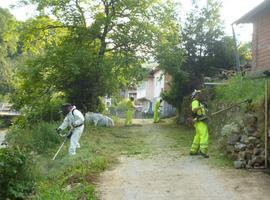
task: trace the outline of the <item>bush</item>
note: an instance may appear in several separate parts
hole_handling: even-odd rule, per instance
[[[60,118],[59,112],[64,102],[64,100],[61,93],[56,93],[51,96],[48,95],[43,98],[41,98],[37,101],[32,102],[21,105],[20,104],[17,99],[21,99],[17,97],[13,97],[12,101],[14,104],[15,109],[20,110],[23,115],[19,117],[17,121],[14,123],[19,123],[22,127],[26,126],[29,124],[39,123],[41,121],[51,122],[54,121],[58,121]]]
[[[103,113],[105,111],[106,107],[101,97],[99,97],[98,100],[96,111],[96,112],[101,113]]]
[[[0,128],[8,128],[12,123],[11,119],[7,117],[0,117]]]
[[[20,126],[12,126],[7,135],[7,140],[10,145],[18,145],[19,147],[28,149],[30,151],[34,151],[38,153],[43,153],[47,151],[49,149],[54,147],[58,144],[60,143],[60,138],[56,133],[55,128],[57,127],[55,124],[46,122],[41,122],[37,124],[35,124],[31,127],[27,127],[22,129]]]
[[[125,99],[121,101],[117,104],[116,109],[118,112],[126,112],[128,108],[127,107],[127,103],[128,99]]]
[[[15,148],[8,148],[0,149],[0,189],[1,187],[0,194],[0,199],[25,199],[28,194],[32,192],[34,184],[34,183],[31,177],[28,173],[29,169],[27,171],[27,158],[26,154],[17,147]]]

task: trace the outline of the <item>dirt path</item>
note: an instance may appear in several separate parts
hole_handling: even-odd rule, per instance
[[[153,151],[153,156],[143,158],[136,156],[129,157],[125,156],[120,157],[120,164],[102,174],[98,188],[99,198],[102,200],[243,200],[270,200],[270,178],[268,175],[258,172],[249,173],[243,170],[236,170],[229,168],[221,168],[215,167],[209,164],[209,160],[198,157],[191,157],[182,152],[175,151],[170,148],[173,141],[171,138],[163,137],[163,131],[160,126],[155,132],[155,136],[150,139],[146,137],[146,143],[150,146],[154,144],[155,148],[149,148]],[[147,128],[142,130],[149,132]]]

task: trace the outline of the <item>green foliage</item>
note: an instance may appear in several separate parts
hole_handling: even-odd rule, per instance
[[[34,183],[31,176],[29,174],[29,169],[27,165],[27,155],[17,147],[15,148],[8,148],[0,149],[0,188],[1,186],[0,194],[0,198],[3,199],[25,199],[33,189]]]
[[[121,87],[125,87],[135,83],[142,79],[144,74],[141,65],[152,53],[154,48],[154,44],[159,42],[157,35],[167,31],[163,26],[167,23],[155,23],[159,19],[165,22],[169,16],[163,17],[163,10],[166,6],[157,0],[145,0],[135,3],[129,0],[113,1],[105,1],[92,3],[88,2],[65,0],[67,1],[52,1],[30,0],[25,3],[35,3],[41,16],[27,21],[23,26],[22,37],[25,51],[37,54],[34,58],[29,61],[18,70],[18,78],[15,82],[16,92],[13,99],[18,108],[22,108],[25,105],[35,106],[44,93],[49,96],[55,93],[62,92],[63,96],[70,102],[75,103],[82,111],[97,111],[99,103],[98,97],[117,93]],[[91,24],[88,26],[85,16],[91,16]],[[46,16],[52,16],[57,20],[52,20]],[[85,6],[90,8],[85,10]],[[29,98],[25,95],[28,94]],[[26,45],[28,43],[32,45]]]
[[[194,9],[189,13],[181,32],[179,32],[180,28],[171,18],[171,27],[167,29],[166,34],[160,35],[160,41],[156,48],[156,58],[159,62],[160,66],[164,71],[172,76],[171,87],[169,91],[165,91],[162,95],[165,100],[179,109],[180,111],[184,96],[189,95],[193,89],[201,86],[202,78],[205,75],[212,75],[218,72],[218,68],[230,68],[233,64],[233,42],[231,37],[224,37],[222,22],[220,18],[220,9],[221,5],[219,1],[213,0],[209,0],[205,6],[200,7],[198,1],[193,3]]]
[[[48,82],[51,81],[47,79],[45,83],[42,77],[47,76],[45,71],[43,74],[39,65],[34,65],[37,63],[31,63],[25,68],[19,68],[17,72],[17,79],[14,83],[15,92],[11,93],[11,100],[14,104],[14,108],[20,111],[25,114],[21,117],[25,123],[34,123],[38,121],[43,120],[48,121],[59,120],[59,113],[61,106],[65,100],[63,93],[59,92],[55,92],[53,86]]]
[[[99,156],[95,158],[95,159],[91,164],[91,168],[96,171],[103,171],[107,168],[108,164],[106,159],[103,157]]]
[[[43,53],[45,48],[51,45],[58,45],[61,43],[61,39],[65,36],[67,35],[67,29],[63,27],[62,26],[61,22],[53,20],[47,16],[41,15],[42,16],[38,16],[35,18],[31,18],[20,24],[18,32],[19,32],[19,40],[21,44],[21,48],[22,54],[29,57],[30,55],[30,58],[36,55]]]
[[[116,107],[116,110],[119,112],[124,112],[128,110],[127,104],[128,100],[128,99],[124,99],[118,103]]]
[[[243,64],[245,64],[251,61],[252,59],[251,50],[252,46],[251,42],[246,42],[248,43],[241,43],[238,48],[239,55],[240,59],[240,63]]]
[[[224,35],[222,22],[220,18],[220,9],[221,5],[220,1],[216,0],[208,0],[205,6],[201,7],[195,2],[193,10],[189,13],[185,24],[183,30],[183,42],[185,50],[186,60],[184,64],[184,69],[193,74],[195,77],[200,78],[204,74],[206,74],[210,71],[209,64],[212,64],[213,67],[223,67],[216,64],[221,64],[215,62],[216,57],[215,57],[219,50],[220,43],[223,36]]]
[[[99,113],[103,113],[105,110],[106,106],[101,97],[98,98],[98,103],[96,111]]]
[[[1,26],[0,33],[0,94],[4,95],[12,91],[12,87],[9,79],[11,79],[13,71],[14,71],[14,59],[15,59],[17,55],[18,39],[18,33],[17,31],[18,23],[8,10],[0,8],[0,28]]]
[[[50,182],[46,183],[45,183],[39,186],[38,194],[33,198],[36,200],[45,200],[49,199],[60,200],[66,200],[83,199],[92,200],[96,199],[94,193],[94,186],[88,183],[82,184],[78,184],[74,186],[73,187],[70,191],[63,191],[62,185],[57,185]]]
[[[232,103],[238,102],[249,98],[253,99],[254,102],[259,101],[263,98],[264,94],[264,79],[254,79],[243,77],[241,75],[237,75],[232,78],[228,80],[226,85],[222,86],[218,86],[216,89],[216,99],[223,102]]]
[[[43,122],[39,122],[41,123],[29,125],[29,127],[22,128],[22,127],[18,125],[16,126],[12,126],[9,131],[7,136],[7,140],[10,145],[17,145],[21,148],[28,149],[28,151],[32,151],[36,152],[40,154],[46,153],[49,149],[54,147],[60,143],[60,138],[57,134],[55,130],[57,126],[54,124]]]
[[[182,42],[180,32],[180,26],[175,18],[176,14],[174,8],[176,4],[169,4],[168,7],[164,6],[164,10],[160,11],[162,12],[161,18],[157,21],[163,26],[166,31],[162,32],[158,34],[158,38],[159,42],[155,45],[155,56],[159,63],[159,67],[172,76],[171,88],[167,91],[163,92],[162,97],[165,100],[169,103],[178,108],[180,107],[182,101],[182,97],[185,95],[189,88],[187,85],[189,83],[189,79],[188,75],[183,71],[182,66],[185,59],[184,53],[182,47]]]
[[[172,77],[172,81],[170,90],[166,91],[162,93],[162,98],[169,103],[174,106],[180,111],[181,106],[183,102],[183,97],[189,94],[189,93],[192,89],[194,87],[193,83],[186,74],[179,72]]]

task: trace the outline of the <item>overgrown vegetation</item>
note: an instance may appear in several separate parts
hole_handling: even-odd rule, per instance
[[[83,111],[93,111],[102,112],[105,107],[100,97],[118,94],[120,89],[133,85],[144,78],[147,70],[142,69],[142,64],[154,57],[159,63],[159,67],[172,76],[171,89],[163,94],[165,100],[180,109],[184,96],[200,84],[203,75],[211,75],[221,67],[230,68],[232,64],[232,38],[224,36],[219,14],[220,4],[215,0],[209,0],[208,5],[201,8],[195,5],[183,26],[177,19],[176,5],[172,1],[146,0],[137,1],[123,0],[82,1],[78,0],[24,0],[24,4],[36,4],[38,16],[19,23],[7,10],[0,9],[0,73],[0,89],[1,99],[12,102],[16,108],[24,114],[15,121],[8,136],[9,148],[1,151],[0,163],[1,175],[1,198],[22,199],[29,195],[33,199],[95,199],[95,183],[97,175],[113,163],[117,162],[117,157],[122,154],[147,156],[151,152],[162,150],[167,144],[155,143],[156,132],[164,131],[163,136],[172,138],[175,142],[170,147],[188,152],[189,141],[193,140],[189,130],[180,128],[183,134],[179,134],[179,128],[171,124],[130,128],[116,127],[111,129],[87,127],[82,140],[82,147],[75,158],[66,156],[67,149],[63,149],[56,161],[50,160],[63,139],[55,134],[56,121],[60,120],[59,108],[62,103],[68,101],[75,104]],[[240,97],[245,90],[255,97],[256,88],[248,85],[235,90],[233,86],[238,86],[240,78],[235,77],[230,85],[218,88],[219,98],[230,102],[233,90],[235,99]],[[249,46],[241,45],[242,57],[248,55]],[[119,110],[125,110],[125,105],[120,103]],[[257,86],[261,86],[261,81]]]
[[[225,81],[226,85],[217,87],[215,93],[216,94],[215,98],[219,101],[221,101],[225,103],[235,103],[249,98],[253,100],[255,103],[261,100],[264,96],[264,89],[265,79],[262,78],[258,79],[254,79],[247,77],[243,76],[239,74],[233,77],[226,82]]]
[[[31,164],[29,163],[31,160],[31,156],[27,155],[26,151],[22,151],[18,146],[13,148],[8,148],[0,149],[0,188],[1,186],[0,195],[0,199],[25,199],[33,190],[34,185],[34,181],[32,175],[29,171],[31,171]]]
[[[187,14],[187,18],[183,24],[181,24],[181,32],[179,28],[171,28],[170,31],[171,34],[161,41],[161,48],[157,48],[156,53],[156,57],[159,62],[161,68],[172,76],[171,89],[172,90],[163,92],[163,98],[168,102],[176,107],[180,112],[183,101],[183,98],[191,93],[196,88],[200,88],[203,81],[203,76],[212,76],[219,73],[223,69],[231,69],[234,65],[234,49],[232,37],[226,36],[224,32],[224,26],[220,16],[221,2],[217,0],[209,0],[204,4],[198,1],[194,1],[192,10]],[[240,54],[240,59],[242,64],[246,64],[250,59],[250,55],[251,49],[250,44],[242,44],[239,48]]]
[[[27,127],[13,126],[10,128],[9,133],[6,138],[8,143],[12,146],[18,146],[21,148],[28,150],[28,152],[32,152],[40,154],[42,154],[46,153],[49,149],[53,148],[60,143],[60,139],[58,135],[56,134],[55,129],[56,125],[57,124],[53,123],[40,122],[40,123],[31,125]]]

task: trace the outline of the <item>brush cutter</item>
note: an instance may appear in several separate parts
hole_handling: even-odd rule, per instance
[[[246,103],[250,104],[252,101],[252,99],[247,99],[245,100],[240,102],[224,109],[220,110],[210,114],[209,116],[205,116],[201,118],[198,119],[198,121],[201,121],[209,118],[210,117],[214,116],[220,113],[228,110],[232,108],[240,105],[241,104]]]
[[[52,159],[52,160],[56,160],[55,159],[61,150],[64,145],[69,138],[70,140],[70,138],[73,133],[73,129],[71,129],[67,132],[69,133],[63,134],[60,133],[59,135],[62,137],[64,137],[64,141],[63,142],[57,151]]]

